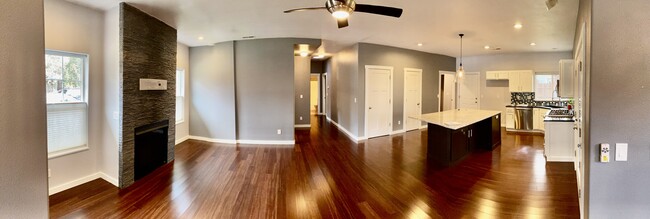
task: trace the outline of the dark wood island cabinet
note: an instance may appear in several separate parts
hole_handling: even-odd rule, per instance
[[[412,116],[411,118],[419,119],[428,123],[428,133],[427,148],[428,157],[441,164],[446,165],[450,165],[460,161],[474,150],[491,150],[501,144],[501,114],[497,111],[473,110],[452,110],[437,113],[425,114],[419,116]]]

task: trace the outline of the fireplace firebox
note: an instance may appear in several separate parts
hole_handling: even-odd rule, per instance
[[[166,164],[167,160],[168,135],[169,121],[167,120],[162,121],[142,126],[135,128],[134,165],[134,180],[138,180],[147,175],[156,169]]]

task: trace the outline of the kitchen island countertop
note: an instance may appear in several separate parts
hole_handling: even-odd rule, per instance
[[[440,112],[409,116],[409,118],[417,119],[428,123],[435,124],[449,129],[456,130],[468,126],[490,117],[497,115],[501,113],[500,111],[483,110],[465,109],[456,109],[454,110],[449,110]]]

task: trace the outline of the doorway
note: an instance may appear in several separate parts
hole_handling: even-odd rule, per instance
[[[458,102],[458,108],[463,109],[480,109],[480,73],[476,72],[466,72],[464,76],[459,78],[457,81],[459,86],[457,98]]]
[[[418,129],[422,126],[422,121],[410,118],[408,116],[415,115],[422,115],[421,101],[422,103],[422,69],[404,68],[404,108],[403,112],[404,118],[403,117],[404,125],[404,130],[407,131]]]
[[[439,111],[443,111],[452,110],[456,108],[456,104],[455,100],[456,94],[456,85],[455,72],[444,71],[440,71],[439,74],[439,96],[438,94],[439,100]]]
[[[310,113],[311,115],[315,115],[320,113],[320,94],[320,74],[311,74],[310,79]]]
[[[393,112],[392,95],[392,83],[393,67],[381,66],[375,66],[367,65],[365,68],[365,134],[367,138],[371,138],[390,134],[392,127],[392,116]]]

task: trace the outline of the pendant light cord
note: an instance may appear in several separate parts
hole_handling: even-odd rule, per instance
[[[461,43],[460,52],[461,57],[460,58],[460,65],[462,68],[463,54],[463,49],[462,51],[463,45],[463,38],[464,34],[460,33],[462,34],[459,34]]]

